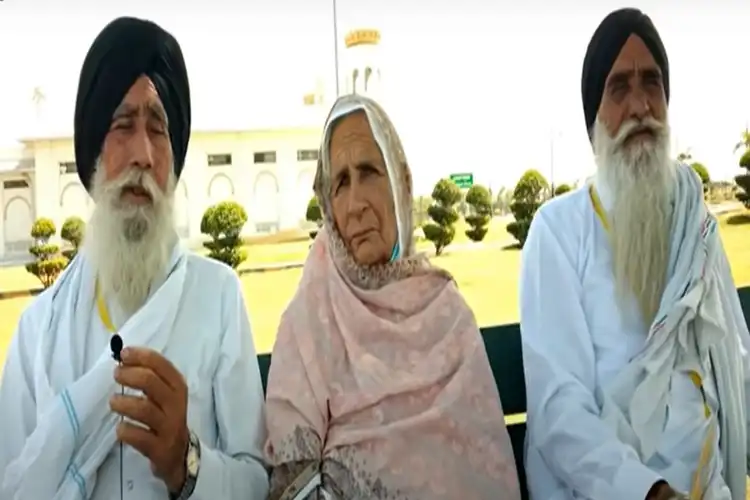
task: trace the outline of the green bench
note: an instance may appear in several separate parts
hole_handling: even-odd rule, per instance
[[[523,500],[528,500],[528,495],[526,489],[525,472],[523,456],[526,426],[526,400],[520,329],[519,323],[498,326],[486,327],[481,330],[488,356],[500,395],[512,444],[521,487]],[[739,295],[746,321],[750,322],[750,287],[744,287],[737,290]],[[271,361],[271,354],[261,354],[258,359],[264,390],[266,386],[268,373]]]

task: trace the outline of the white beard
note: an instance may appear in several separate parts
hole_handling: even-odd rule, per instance
[[[593,132],[593,144],[599,176],[614,198],[609,217],[613,262],[613,271],[621,310],[625,310],[626,305],[634,295],[646,325],[651,325],[657,313],[666,284],[670,250],[672,210],[671,205],[676,175],[676,163],[670,157],[670,137],[668,124],[663,124],[651,118],[639,123],[631,121],[624,123],[616,137],[612,139],[605,127],[597,119]],[[631,145],[623,145],[624,141],[633,130],[644,125],[650,127],[656,134],[654,141],[644,141]]]
[[[167,189],[163,193],[151,175],[138,168],[131,168],[114,180],[107,182],[103,168],[98,163],[92,181],[92,196],[96,205],[86,230],[84,245],[85,254],[95,268],[100,289],[103,294],[114,297],[128,318],[145,304],[153,281],[166,273],[173,248],[178,239],[173,216],[173,205],[176,180],[174,174],[170,174]],[[153,203],[146,205],[134,205],[121,200],[122,188],[129,185],[141,185],[150,195]]]

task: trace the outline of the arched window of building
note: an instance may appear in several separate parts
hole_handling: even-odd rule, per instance
[[[366,93],[369,89],[369,82],[372,74],[372,70],[370,67],[366,67],[365,71],[364,82],[364,88]]]
[[[359,76],[359,72],[358,69],[354,69],[353,72],[352,79],[353,85],[352,92],[353,94],[357,94],[357,81]]]

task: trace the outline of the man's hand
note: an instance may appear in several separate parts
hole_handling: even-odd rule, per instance
[[[666,481],[659,481],[652,487],[647,496],[646,500],[670,500],[674,498],[682,498],[682,496],[675,491]]]
[[[170,493],[176,494],[181,490],[186,478],[186,455],[189,442],[189,431],[187,425],[187,410],[188,392],[184,377],[169,361],[157,352],[144,348],[130,347],[122,350],[122,365],[115,369],[115,380],[121,385],[142,391],[145,397],[121,395],[114,395],[110,402],[111,409],[118,414],[143,424],[147,429],[125,422],[118,424],[117,436],[120,441],[133,447],[150,460],[152,472],[165,482]]]

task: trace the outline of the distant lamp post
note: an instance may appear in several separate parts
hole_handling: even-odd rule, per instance
[[[562,132],[552,129],[550,133],[550,193],[550,197],[554,197],[555,185],[555,172],[554,168],[555,162],[555,139],[562,137]]]
[[[339,79],[339,66],[338,43],[337,14],[337,4],[336,0],[332,0],[333,16],[334,59],[335,67],[336,98],[338,98],[340,94]]]

